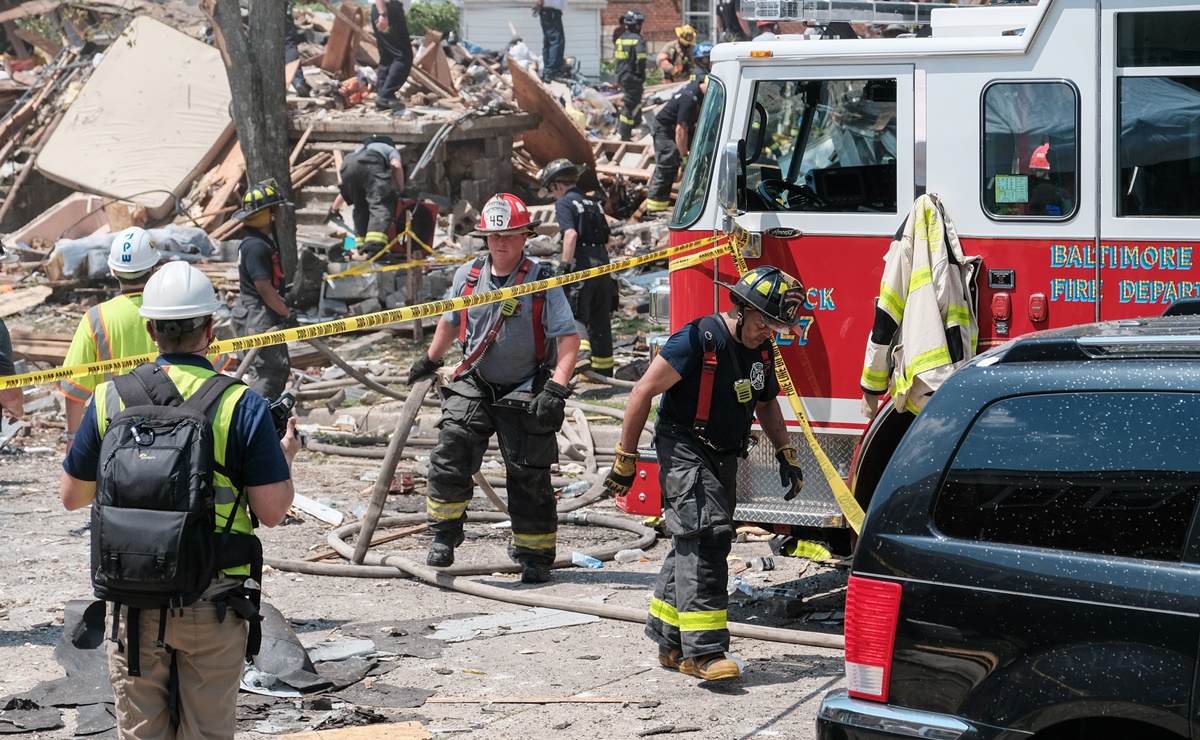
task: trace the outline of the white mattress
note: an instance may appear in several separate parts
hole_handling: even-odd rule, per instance
[[[218,50],[147,16],[135,17],[120,38],[110,45],[101,61],[62,119],[37,160],[37,169],[51,179],[77,189],[115,198],[126,198],[145,206],[151,219],[163,218],[174,208],[170,193],[181,196],[233,132],[230,110],[231,95],[224,65]]]

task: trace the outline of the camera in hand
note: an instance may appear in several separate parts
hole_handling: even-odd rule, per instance
[[[288,420],[291,416],[296,402],[295,396],[289,392],[285,392],[276,399],[269,401],[269,408],[274,425],[278,435],[281,439],[286,435]]]

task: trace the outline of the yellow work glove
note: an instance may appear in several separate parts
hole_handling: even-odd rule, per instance
[[[622,495],[628,492],[634,479],[636,470],[637,454],[624,451],[619,443],[615,447],[615,460],[611,470],[604,480],[604,487],[615,496]]]

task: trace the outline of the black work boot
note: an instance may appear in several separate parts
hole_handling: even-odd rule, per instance
[[[454,564],[454,549],[464,541],[464,534],[460,531],[457,535],[451,534],[436,534],[427,556],[427,565],[433,567],[448,567]]]
[[[523,562],[521,578],[522,583],[532,584],[545,583],[551,581],[551,568],[549,564],[537,562]]]

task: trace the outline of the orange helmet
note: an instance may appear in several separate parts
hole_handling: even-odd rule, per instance
[[[481,211],[479,223],[476,229],[471,235],[485,237],[489,234],[506,234],[518,232],[532,233],[541,222],[540,220],[531,220],[529,211],[524,202],[516,196],[508,193],[500,193],[488,200]]]
[[[1049,170],[1050,166],[1047,157],[1050,144],[1047,142],[1035,149],[1030,159],[1029,166],[1029,170]]]

